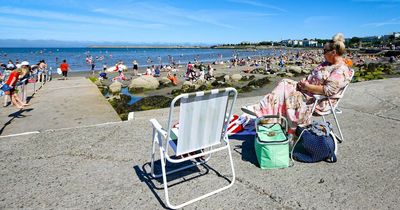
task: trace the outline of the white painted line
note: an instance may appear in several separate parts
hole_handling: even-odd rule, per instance
[[[12,137],[25,135],[36,134],[41,133],[38,131],[30,131],[32,132],[27,132],[15,134],[6,135],[4,136],[0,136],[0,138],[3,138]]]
[[[50,129],[39,131],[24,132],[24,133],[13,134],[2,136],[0,136],[0,138],[14,137],[17,136],[33,134],[43,133],[49,131],[58,131],[74,129],[79,128],[86,128],[102,126],[106,125],[110,125],[122,123],[126,123],[128,121],[118,121],[114,122],[109,122],[97,124],[91,125],[82,126],[72,127],[64,128]]]
[[[52,129],[50,129],[42,131],[43,132],[48,131],[52,131],[67,130],[79,128],[86,128],[102,126],[106,125],[110,125],[122,123],[127,122],[125,121],[117,121],[115,122],[109,122],[97,124],[91,125],[80,126],[64,128]]]

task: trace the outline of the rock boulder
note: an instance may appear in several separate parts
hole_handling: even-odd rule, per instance
[[[158,88],[160,84],[158,80],[155,77],[151,76],[142,76],[132,80],[130,86],[129,84],[129,89],[138,89],[153,90]]]
[[[123,84],[117,81],[113,82],[109,87],[109,92],[113,94],[120,93],[121,91],[122,85]]]
[[[233,74],[231,77],[232,80],[236,82],[241,80],[242,79],[242,75],[238,74]]]
[[[289,66],[288,69],[289,72],[297,74],[301,74],[302,72],[302,68],[298,66]]]
[[[171,84],[171,80],[166,77],[161,77],[159,81],[160,84],[164,86],[169,86]]]

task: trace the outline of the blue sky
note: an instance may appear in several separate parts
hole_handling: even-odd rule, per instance
[[[291,1],[279,0],[203,0],[137,1],[103,0],[0,0],[0,17],[1,39],[27,39],[31,40],[44,39],[74,41],[153,43],[236,43],[243,41],[257,42],[270,40],[277,41],[284,39],[322,38],[329,38],[337,32],[343,32],[345,37],[379,35],[388,34],[395,31],[400,31],[400,0],[326,0],[322,1],[306,0],[295,0]]]

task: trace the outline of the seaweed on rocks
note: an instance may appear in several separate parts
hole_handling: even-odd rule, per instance
[[[253,74],[266,74],[266,72],[264,68],[257,68],[253,69],[250,73]]]
[[[225,82],[225,75],[220,76],[216,77],[215,76],[216,81],[221,81]]]
[[[174,89],[171,91],[171,95],[175,96],[174,97],[179,95],[182,94],[182,90],[180,89]]]
[[[98,86],[98,88],[103,95],[104,97],[109,91],[108,86]]]
[[[268,77],[263,77],[263,78],[256,80],[255,79],[250,81],[248,84],[242,87],[238,88],[235,89],[237,89],[239,93],[250,92],[255,89],[263,87],[267,84],[271,82]]]
[[[248,83],[247,86],[253,86],[257,88],[263,87],[264,86],[269,83],[270,83],[270,79],[269,81],[268,77],[264,77],[262,78],[257,80],[253,80]]]
[[[384,75],[391,75],[395,74],[395,70],[391,64],[381,63],[367,63],[357,66],[359,67],[358,71],[356,71],[354,76],[353,81],[356,82],[371,80],[381,79],[385,78]]]
[[[194,85],[183,85],[181,89],[182,93],[186,93],[195,92],[196,90],[196,86]]]
[[[245,86],[241,87],[236,87],[237,91],[240,93],[244,93],[253,91],[255,88],[254,86]]]
[[[129,112],[129,107],[128,103],[131,99],[131,96],[123,94],[118,95],[120,96],[116,96],[109,99],[109,102],[122,120],[126,120],[127,119],[127,115],[130,111]],[[125,115],[126,113],[126,117]]]
[[[147,110],[164,108],[169,107],[172,100],[172,98],[160,95],[154,96],[145,97],[141,99],[132,105],[128,105],[128,103],[131,99],[131,96],[123,94],[118,95],[120,96],[116,96],[110,99],[109,101],[122,120],[126,120],[129,112],[136,111],[143,111]]]
[[[248,76],[246,75],[242,77],[239,81],[249,81],[255,79],[255,75],[252,75]]]
[[[217,81],[213,81],[215,82],[211,83],[212,87],[215,88],[221,88],[229,87],[233,86],[229,83],[227,82]]]
[[[214,85],[210,85],[206,83],[205,84],[199,85],[183,85],[181,89],[174,89],[171,91],[171,95],[173,95],[175,97],[181,94],[185,93],[189,93],[199,91],[205,91],[210,90],[216,87],[212,86]]]
[[[201,85],[197,90],[202,91],[206,91],[212,89],[210,87],[205,84]]]
[[[165,96],[159,95],[155,95],[157,96],[151,96],[143,98],[138,101],[132,105],[131,104],[132,111],[143,111],[147,110],[164,108],[169,107],[172,101],[172,98]]]

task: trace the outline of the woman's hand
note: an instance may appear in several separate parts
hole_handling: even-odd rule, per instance
[[[303,79],[297,83],[297,90],[300,91],[306,91],[310,92],[314,94],[324,94],[323,86],[321,85],[314,85],[309,83],[306,79]]]
[[[298,90],[303,90],[307,91],[309,83],[308,82],[304,77],[303,79],[298,82],[297,84]]]

